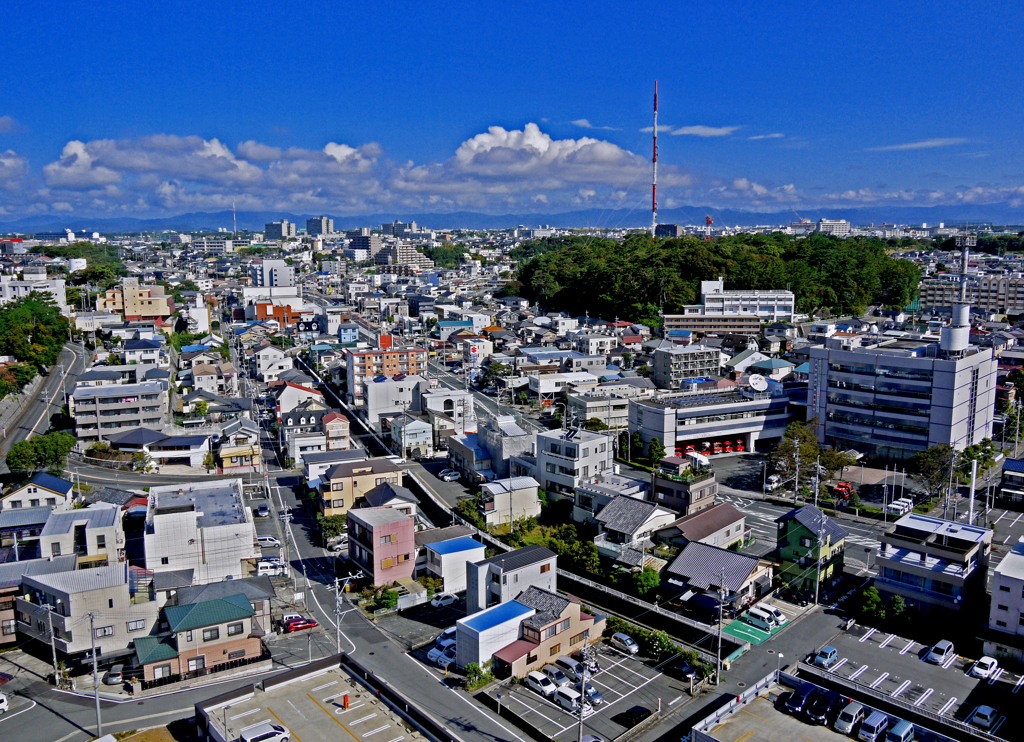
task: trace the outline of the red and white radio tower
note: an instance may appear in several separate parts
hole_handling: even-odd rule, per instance
[[[710,215],[706,215],[705,219],[706,223],[705,232],[705,241],[710,243],[711,239],[711,227],[713,223],[713,219]]]
[[[651,228],[652,240],[655,236],[657,223],[657,201],[656,197],[657,181],[657,159],[658,155],[657,140],[657,121],[658,105],[657,80],[655,84],[654,104],[653,127],[653,168],[652,191],[652,228]]]

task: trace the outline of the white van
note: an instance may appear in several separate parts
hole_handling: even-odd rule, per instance
[[[556,667],[562,670],[562,672],[574,682],[583,680],[584,668],[582,664],[576,660],[566,656],[561,656],[553,663]]]
[[[754,607],[748,610],[746,621],[755,627],[769,632],[778,626],[777,622],[772,614],[758,607]]]
[[[257,576],[269,576],[273,577],[278,576],[287,576],[287,567],[279,563],[262,561],[257,564]]]
[[[584,703],[584,716],[588,715],[588,711],[592,710],[589,704],[583,701],[581,693],[567,686],[556,689],[553,699],[560,707],[572,713],[579,713],[581,701]]]
[[[913,501],[909,498],[900,498],[889,503],[886,507],[886,511],[891,514],[898,515],[903,515],[910,512],[913,508]]]
[[[785,624],[788,620],[785,615],[777,606],[765,603],[762,603],[757,607],[773,616],[777,625],[781,626]]]

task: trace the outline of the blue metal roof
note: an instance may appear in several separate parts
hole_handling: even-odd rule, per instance
[[[1005,471],[1009,471],[1017,473],[1024,473],[1024,460],[1007,458],[1003,461],[1002,469]]]
[[[534,613],[534,609],[515,601],[510,601],[490,608],[460,621],[465,626],[479,633],[496,627],[507,622],[520,620]]]
[[[466,551],[483,548],[483,544],[470,537],[467,536],[429,544],[427,548],[441,555],[446,555]]]
[[[66,495],[70,492],[73,486],[71,482],[44,472],[36,475],[31,479],[31,484],[37,485],[54,492]]]

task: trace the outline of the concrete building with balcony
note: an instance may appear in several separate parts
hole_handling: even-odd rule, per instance
[[[852,347],[837,335],[827,340],[824,347],[811,348],[808,400],[808,418],[816,418],[818,441],[841,450],[854,449],[877,461],[904,461],[934,445],[949,444],[959,451],[992,436],[997,366],[991,350],[967,345],[965,334],[961,349],[944,349],[945,342],[877,337],[865,339],[859,347]]]
[[[612,470],[613,452],[612,438],[605,434],[593,432],[582,428],[571,428],[539,432],[537,436],[537,450],[533,472],[528,475],[533,476],[547,493],[556,497],[571,497],[579,483]],[[528,462],[525,456],[512,461]],[[513,476],[520,474],[513,465]]]
[[[22,593],[22,585],[24,577],[75,571],[77,558],[74,554],[56,558],[41,558],[7,562],[0,565],[0,649],[6,648],[18,641],[17,632],[17,618],[15,608],[16,600]]]
[[[320,475],[319,487],[320,497],[319,503],[320,510],[325,516],[342,515],[359,506],[366,493],[379,485],[387,483],[401,487],[403,479],[403,470],[386,458],[378,458],[366,460],[336,464]]]
[[[389,433],[392,450],[403,458],[432,458],[434,453],[433,442],[433,428],[428,421],[407,413],[403,413],[389,419]]]
[[[76,387],[68,396],[69,414],[75,420],[76,434],[82,448],[105,439],[108,435],[123,429],[144,426],[160,426],[165,420],[168,410],[167,383],[154,381],[138,383],[88,387]]]
[[[777,550],[780,562],[776,575],[794,589],[810,593],[815,592],[815,582],[819,580],[819,591],[823,592],[843,575],[847,531],[813,505],[806,505],[792,510],[776,519],[777,529]]]
[[[512,600],[529,587],[538,587],[551,592],[556,590],[557,555],[551,550],[539,545],[531,545],[467,565],[466,586],[467,616],[491,607]]]
[[[707,377],[717,377],[721,371],[721,353],[720,349],[696,345],[667,348],[658,348],[654,351],[652,380],[660,389],[675,390],[682,388],[684,380]]]
[[[136,601],[130,591],[127,564],[121,563],[99,568],[47,574],[24,575],[22,583],[23,595],[15,600],[18,632],[48,644],[52,640],[59,657],[71,662],[85,661],[94,641],[100,666],[108,666],[117,660],[128,661],[132,654],[130,643],[147,635],[156,628],[158,609],[156,601]],[[90,633],[90,612],[94,617]]]
[[[349,558],[369,576],[374,586],[389,586],[400,580],[412,578],[416,565],[415,552],[415,518],[396,509],[384,507],[353,510],[348,514]]]
[[[111,312],[123,315],[126,321],[151,320],[159,327],[164,325],[169,317],[175,312],[173,297],[161,286],[142,286],[135,284],[130,284],[110,289],[96,298],[96,311],[101,312]]]
[[[907,604],[926,612],[932,610],[956,612],[985,598],[987,572],[992,546],[993,531],[985,528],[909,512],[882,533],[876,561],[878,572],[874,584],[879,593],[888,598],[901,595]]]
[[[715,505],[718,491],[718,485],[714,470],[703,456],[701,460],[679,457],[665,457],[651,473],[651,487],[647,494],[649,501],[684,515],[689,515]]]
[[[481,485],[481,513],[488,528],[499,525],[539,516],[541,512],[539,496],[539,483],[531,477],[513,477],[504,479],[498,479]]]
[[[251,509],[242,492],[242,478],[188,484],[157,486],[150,488],[144,531],[144,542],[147,568],[155,573],[192,569],[195,584],[247,577],[251,566],[260,558],[261,552],[256,542],[256,532]]]
[[[1006,458],[1003,463],[1001,473],[1001,482],[997,498],[1005,502],[1016,503],[1024,502],[1024,460]]]
[[[406,346],[398,346],[392,342],[391,336],[381,336],[382,346],[371,350],[346,349],[347,393],[350,403],[360,407],[364,405],[363,388],[364,383],[380,376],[391,377],[402,375],[406,376],[424,374],[427,370],[427,350],[414,345]]]
[[[984,643],[984,653],[1002,661],[1009,659],[1018,662],[1024,661],[1024,537],[1019,537],[1012,549],[1000,562],[993,572],[992,585],[992,597],[990,606],[987,630],[983,635]]]
[[[693,445],[697,452],[713,448],[715,444],[729,443],[736,451],[739,444],[747,451],[755,451],[761,441],[771,444],[781,439],[791,419],[789,408],[790,400],[780,385],[761,393],[748,388],[664,394],[651,399],[630,399],[630,433],[639,432],[645,447],[656,437],[669,453],[684,454],[686,445]]]
[[[724,286],[724,278],[720,277],[716,280],[701,282],[701,306],[705,313],[712,315],[752,315],[765,322],[792,321],[795,313],[795,294],[788,290],[726,290]]]
[[[39,536],[40,557],[57,557],[69,554],[77,555],[79,569],[102,567],[123,562],[125,558],[125,537],[121,520],[121,509],[109,503],[97,503],[84,508],[52,512]]]

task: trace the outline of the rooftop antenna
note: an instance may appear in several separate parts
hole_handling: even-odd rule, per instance
[[[235,204],[235,196],[232,200],[233,218],[233,239],[237,239],[237,220]]]
[[[651,230],[652,240],[655,236],[657,223],[657,202],[656,198],[657,178],[657,157],[658,153],[657,142],[657,122],[658,104],[657,81],[655,83],[653,126],[653,156],[652,160],[653,166],[652,191],[652,225]]]

